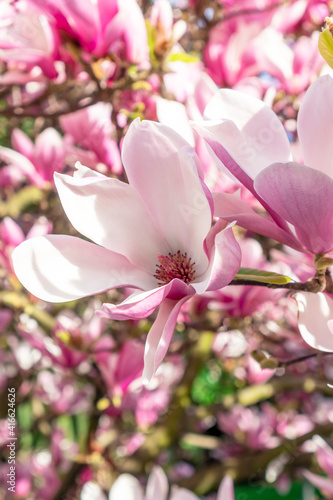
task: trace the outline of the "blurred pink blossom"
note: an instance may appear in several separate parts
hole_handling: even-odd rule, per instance
[[[12,136],[12,141],[13,149],[0,146],[0,159],[8,163],[8,169],[14,170],[19,172],[18,176],[29,180],[29,182],[41,188],[49,186],[53,181],[53,176],[54,172],[59,172],[65,167],[65,153],[61,136],[54,128],[49,127],[39,134],[34,144],[27,135],[18,129],[14,129]]]
[[[119,149],[116,142],[112,137],[115,133],[115,127],[111,120],[112,107],[109,103],[99,102],[99,103],[60,117],[60,123],[65,135],[64,142],[67,155],[74,157],[76,161],[80,161],[90,168],[97,169],[101,168],[99,164],[103,164],[114,173],[118,174],[122,172],[122,168]],[[76,143],[80,148],[74,147]]]
[[[142,12],[135,0],[89,0],[83,4],[80,0],[47,0],[27,0],[31,4],[36,5],[46,13],[50,19],[56,22],[57,28],[64,31],[77,40],[85,51],[97,57],[101,57],[110,53],[116,53],[119,57],[124,58],[130,62],[137,63],[144,61],[148,56],[147,33]]]

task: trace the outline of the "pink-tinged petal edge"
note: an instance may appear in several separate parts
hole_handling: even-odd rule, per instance
[[[333,249],[333,180],[325,174],[309,167],[293,162],[283,164],[279,163],[270,165],[255,178],[254,186],[259,196],[287,221],[294,225],[298,239],[308,251],[317,254],[325,253]]]
[[[213,193],[214,207],[214,215],[230,222],[236,221],[238,225],[252,231],[276,240],[300,251],[305,251],[302,246],[291,232],[287,231],[276,225],[274,221],[268,216],[263,216],[256,213],[247,203],[240,199],[238,194],[220,193]]]
[[[152,378],[165,356],[171,340],[181,306],[187,301],[189,297],[185,297],[178,301],[176,300],[164,299],[160,306],[157,317],[149,332],[146,340],[144,360],[144,368],[142,377],[143,383],[147,384]]]

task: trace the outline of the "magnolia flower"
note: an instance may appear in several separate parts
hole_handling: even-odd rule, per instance
[[[249,189],[270,215],[266,217],[257,214],[243,201],[235,196],[219,193],[214,198],[215,214],[227,220],[236,220],[239,225],[273,238],[298,250],[318,254],[327,253],[333,249],[333,198],[332,143],[328,141],[324,132],[330,130],[333,105],[333,79],[329,76],[323,76],[315,81],[308,90],[302,102],[298,117],[297,127],[305,165],[291,161],[290,145],[282,125],[273,111],[262,102],[243,93],[231,90],[220,90],[213,98],[206,108],[205,114],[209,121],[194,126],[207,143],[214,158],[222,168],[228,171]]]
[[[79,0],[68,1],[64,0],[28,0],[29,4],[34,4],[53,17],[56,22],[58,29],[65,31],[78,41],[83,49],[97,57],[101,57],[109,53],[113,52],[133,63],[137,63],[146,59],[148,54],[147,35],[144,18],[141,10],[135,0],[88,0],[84,3]]]
[[[55,171],[61,171],[65,165],[65,153],[61,136],[54,128],[48,127],[38,136],[34,144],[27,135],[23,133],[20,129],[14,129],[11,137],[13,149],[0,146],[0,159],[8,163],[8,169],[13,170],[18,170],[22,176],[28,179],[33,184],[41,188],[48,186],[53,179],[53,175]]]
[[[140,289],[118,305],[104,304],[98,315],[117,320],[146,318],[160,305],[157,317],[147,337],[143,378],[147,381],[151,378],[167,352],[180,308],[191,296],[226,286],[236,274],[240,265],[240,248],[234,237],[231,227],[220,221],[212,227],[211,194],[198,175],[199,161],[194,151],[185,140],[166,126],[153,122],[136,120],[132,123],[124,140],[122,156],[129,184],[114,180],[80,165],[74,176],[55,174],[55,182],[64,210],[75,228],[83,235],[96,243],[65,235],[51,235],[28,240],[14,250],[13,259],[16,274],[29,291],[41,299],[53,302],[63,302],[103,292],[112,288],[128,286]]]
[[[121,474],[114,483],[109,492],[108,500],[165,500],[199,500],[199,498],[189,490],[181,488],[173,488],[169,497],[168,492],[169,487],[167,478],[162,468],[155,465],[149,477],[145,494],[138,480],[133,476],[129,474]],[[106,496],[98,485],[90,481],[84,484],[84,486],[81,492],[80,500],[107,500]],[[219,488],[216,500],[234,500],[233,484],[231,478],[226,475]]]
[[[122,168],[119,150],[116,142],[112,137],[115,127],[111,120],[112,107],[110,103],[100,102],[93,105],[65,115],[60,117],[60,123],[62,128],[66,135],[64,140],[67,152],[77,159],[94,169],[98,169],[100,163],[104,164],[117,174],[121,173]],[[80,148],[74,148],[74,143],[79,144]]]
[[[17,2],[15,7],[6,2],[2,2],[0,14],[0,60],[12,63],[16,62],[21,70],[23,65],[29,70],[38,65],[42,70],[45,76],[51,79],[57,77],[57,71],[54,64],[58,54],[59,40],[54,28],[42,11],[34,7],[23,2]]]

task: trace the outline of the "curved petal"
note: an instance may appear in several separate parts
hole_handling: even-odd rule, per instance
[[[146,204],[160,232],[167,240],[173,253],[178,251],[187,252],[196,263],[199,274],[207,267],[208,262],[203,249],[203,242],[211,227],[211,212],[209,202],[200,181],[197,169],[199,161],[194,149],[172,129],[156,122],[135,120],[131,125],[125,137],[122,151],[123,161],[130,184],[139,192]]]
[[[81,491],[80,498],[80,500],[107,500],[106,496],[98,485],[90,481],[85,483]]]
[[[144,384],[148,383],[154,375],[157,369],[163,360],[166,354],[171,341],[179,312],[182,305],[187,301],[189,297],[185,297],[179,300],[164,299],[160,306],[157,317],[148,334],[145,345],[144,368],[142,378]]]
[[[202,73],[199,78],[196,86],[194,92],[194,99],[200,113],[203,114],[206,107],[211,98],[213,97],[216,92],[218,88],[212,79],[206,73]]]
[[[195,494],[188,490],[183,488],[176,488],[178,489],[173,489],[170,499],[171,500],[199,500],[199,499]]]
[[[326,441],[319,436],[314,436],[313,440],[317,446],[316,455],[319,464],[322,469],[331,477],[333,473],[333,452],[332,448],[328,445]]]
[[[117,305],[109,304],[103,304],[102,308],[96,313],[100,316],[116,320],[123,320],[130,319],[134,320],[148,317],[161,303],[166,297],[170,297],[175,300],[179,300],[185,296],[191,296],[194,292],[194,288],[177,279],[173,279],[169,284],[143,292],[136,292],[131,295],[121,303]]]
[[[236,221],[238,225],[249,230],[276,240],[301,251],[304,249],[291,232],[287,232],[283,229],[279,227],[268,217],[262,216],[258,214],[245,202],[239,198],[237,194],[219,193],[213,193],[214,207],[214,215],[230,222]]]
[[[54,302],[63,302],[99,293],[108,289],[128,285],[141,288],[150,288],[154,279],[146,273],[135,267],[123,256],[107,250],[84,240],[70,236],[60,235],[50,235],[28,239],[16,248],[12,255],[15,273],[24,286],[33,294],[43,300]]]
[[[3,245],[8,246],[16,247],[17,246],[24,241],[25,237],[23,232],[19,225],[11,218],[7,215],[2,221],[0,225],[0,238]]]
[[[26,158],[21,154],[11,149],[6,147],[0,146],[0,159],[10,164],[17,166],[24,175],[34,184],[40,187],[44,187],[44,181],[36,170],[36,169],[32,162],[27,158]]]
[[[274,162],[284,162],[291,159],[291,153],[289,141],[282,124],[275,113],[263,101],[243,92],[230,89],[222,89],[217,92],[207,106],[204,113],[204,117],[209,120],[229,120],[234,123],[241,133],[244,141],[250,150],[249,154],[253,168],[252,173],[248,172],[253,179],[256,174],[268,165]],[[239,147],[235,143],[232,149],[228,150],[231,154],[236,153]],[[223,142],[223,132],[220,138]]]
[[[115,43],[115,48],[119,48],[119,39],[125,43],[126,57],[130,62],[138,63],[144,61],[148,56],[148,51],[147,32],[144,18],[140,8],[135,0],[117,0],[118,12],[105,29],[101,49],[104,53],[113,49],[112,44]]]
[[[114,483],[110,490],[109,495],[109,500],[121,500],[119,499],[128,500],[143,500],[144,496],[142,488],[138,480],[133,476],[129,474],[125,473],[120,475]]]
[[[14,149],[27,158],[31,161],[33,153],[34,147],[34,146],[30,138],[23,132],[19,129],[15,128],[12,133],[11,138],[11,142]]]
[[[332,166],[333,148],[333,141],[327,139],[327,134],[331,127],[331,123],[333,111],[333,79],[328,74],[319,78],[309,87],[303,100],[298,114],[297,127],[299,138],[301,143],[304,161],[306,165],[323,172],[333,178]]]
[[[158,260],[158,254],[167,255],[170,250],[155,229],[149,213],[141,198],[131,186],[116,179],[97,176],[71,177],[67,175],[55,174],[55,183],[65,212],[74,227],[82,234],[96,243],[125,256],[134,264],[142,267],[154,274]]]
[[[224,147],[224,141],[221,142],[214,134],[219,126],[214,123],[207,122],[203,124],[192,124],[193,127],[204,140],[212,157],[219,167],[244,185],[258,200],[269,213],[278,226],[282,228],[287,229],[285,221],[267,205],[264,200],[260,198],[253,185],[253,180],[247,171],[251,165],[250,158],[252,154],[251,151],[243,140],[240,133],[232,122],[224,122],[223,126],[227,126],[229,137],[227,142],[231,144],[236,144],[231,153],[228,151],[228,147]],[[249,155],[248,161],[245,159]]]
[[[308,251],[319,254],[328,252],[333,246],[333,180],[321,172],[297,163],[292,162],[284,164],[273,164],[260,173],[255,179],[254,186],[259,195],[280,215],[295,227],[297,237]]]
[[[205,275],[205,282],[197,284],[193,283],[193,287],[196,289],[197,293],[201,293],[207,290],[216,290],[224,287],[232,280],[239,270],[241,263],[241,250],[239,245],[234,236],[231,224],[216,234],[211,252],[211,265],[209,271]],[[219,229],[219,220],[215,225],[212,231],[216,228],[217,232]],[[199,285],[203,285],[203,289],[197,286]]]
[[[321,293],[316,294],[308,292],[302,292],[295,295],[298,306],[299,317],[298,322],[299,330],[305,342],[312,347],[319,350],[329,352],[333,352],[333,334],[328,327],[328,323],[333,317],[333,301],[328,295]]]
[[[61,136],[54,128],[48,126],[37,138],[35,144],[34,158],[39,172],[45,180],[51,181],[55,171],[59,171],[64,167],[65,161],[65,153]]]
[[[302,470],[303,474],[305,478],[321,491],[324,492],[329,495],[333,495],[333,482],[331,478],[324,477],[317,474],[315,474],[307,470]]]
[[[189,124],[189,121],[185,106],[183,104],[176,101],[172,101],[159,97],[156,101],[156,111],[159,122],[173,129],[182,137],[192,146],[194,147],[195,143],[192,129]]]
[[[221,483],[219,489],[218,488],[217,499],[215,500],[235,500],[234,489],[233,482],[231,478],[232,477],[226,476]]]
[[[169,487],[167,478],[162,468],[158,466],[154,466],[149,476],[147,485],[146,490],[145,500],[167,500],[167,498]]]

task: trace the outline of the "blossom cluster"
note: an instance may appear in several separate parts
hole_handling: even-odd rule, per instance
[[[225,500],[262,498],[290,492],[290,498],[315,499],[318,491],[329,499],[333,493],[333,368],[333,148],[330,136],[333,105],[333,45],[329,1],[211,0],[4,0],[0,6],[0,358],[0,390],[6,396],[8,387],[15,388],[17,438],[14,499],[141,500]],[[0,495],[7,495],[8,422],[0,416]]]

